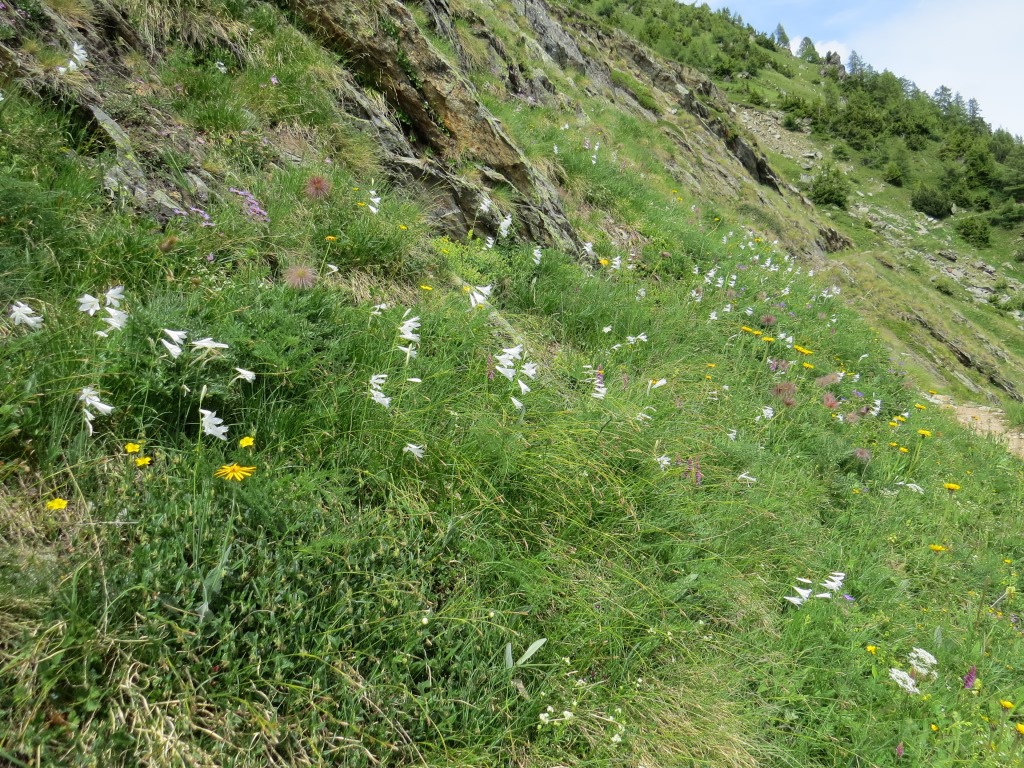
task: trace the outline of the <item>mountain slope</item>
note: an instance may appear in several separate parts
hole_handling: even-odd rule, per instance
[[[1021,467],[999,446],[968,434],[922,392],[845,301],[850,289],[821,272],[848,219],[824,215],[804,199],[781,155],[764,154],[722,86],[571,7],[545,3],[186,0],[56,0],[1,9],[0,341],[6,374],[0,389],[0,761],[18,765],[494,765],[767,765],[1011,764],[1020,757],[1020,653]]]

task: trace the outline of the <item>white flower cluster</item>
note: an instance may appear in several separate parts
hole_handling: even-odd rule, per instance
[[[523,357],[523,345],[518,345],[511,348],[503,349],[501,354],[494,356],[495,371],[501,374],[510,381],[515,381],[519,386],[521,396],[532,390],[523,380],[523,376],[533,380],[537,373],[537,364],[533,362],[520,361]],[[524,403],[514,396],[509,397],[516,408],[521,411],[525,409]]]
[[[84,47],[79,43],[73,42],[71,56],[66,65],[56,68],[61,75],[72,73],[85,66],[88,59],[87,53]]]
[[[826,591],[815,593],[813,587],[815,582],[805,578],[798,578],[797,581],[807,586],[794,586],[794,590],[798,592],[796,596],[787,596],[783,598],[798,607],[813,597],[819,599],[831,599],[833,595],[842,589],[846,574],[842,572],[833,572],[818,585]]]
[[[120,305],[124,298],[124,287],[119,285],[108,290],[104,295],[104,310],[109,316],[101,319],[109,326],[107,331],[97,331],[96,335],[104,338],[108,338],[108,331],[122,330],[127,324],[128,314],[120,309]],[[102,308],[99,299],[87,293],[78,298],[79,310],[93,316]]]
[[[370,380],[370,398],[384,407],[389,409],[391,398],[384,395],[382,388],[388,377],[387,374],[374,374]]]
[[[11,306],[9,317],[13,322],[15,326],[20,325],[26,325],[32,330],[37,330],[42,327],[44,322],[43,317],[35,313],[33,309],[23,302],[17,301]]]
[[[421,325],[420,318],[417,316],[406,319],[411,310],[406,310],[403,316],[403,320],[398,329],[399,339],[409,342],[407,345],[398,345],[397,349],[406,353],[406,362],[418,356],[418,346],[421,337],[417,332]]]

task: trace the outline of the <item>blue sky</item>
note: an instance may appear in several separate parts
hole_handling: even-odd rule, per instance
[[[983,117],[995,128],[1002,127],[1017,135],[1024,135],[1024,46],[1019,42],[1024,31],[1024,1],[1020,0],[873,0],[737,0],[708,2],[713,9],[727,7],[757,29],[769,33],[781,22],[794,44],[809,35],[820,51],[837,50],[846,62],[850,50],[855,50],[878,71],[888,69],[898,76],[908,78],[930,94],[942,84],[980,102]]]

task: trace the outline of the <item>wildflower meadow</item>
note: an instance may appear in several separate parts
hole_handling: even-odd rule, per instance
[[[508,130],[558,177],[582,246],[567,252],[524,235],[518,205],[495,192],[496,231],[444,237],[432,224],[428,196],[397,184],[302,98],[331,95],[297,74],[324,55],[307,40],[253,19],[253,48],[281,55],[242,69],[226,51],[191,57],[180,51],[159,64],[160,106],[209,144],[220,192],[168,216],[114,206],[103,191],[103,169],[74,117],[8,86],[0,119],[0,353],[0,763],[19,765],[940,766],[1008,766],[1024,762],[1024,624],[1019,571],[1024,556],[1022,464],[1000,445],[965,432],[844,302],[845,287],[826,265],[793,253],[772,229],[686,187],[664,159],[666,137],[637,118],[574,92],[581,109],[489,103]],[[299,159],[274,157],[272,135],[283,115],[303,126],[311,149]],[[89,68],[86,52],[71,51],[65,67]]]

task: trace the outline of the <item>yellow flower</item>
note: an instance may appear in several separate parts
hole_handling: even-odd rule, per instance
[[[928,393],[932,395],[936,395],[939,393],[935,390],[928,390]]]
[[[961,489],[961,485],[954,483],[950,483],[946,482],[948,483],[944,483],[943,487],[947,490],[951,492],[956,491]]]
[[[905,447],[901,446],[899,449],[899,452],[904,453],[904,454],[909,453],[909,449]]]
[[[896,415],[895,420],[901,423],[906,422],[906,417],[905,417],[901,415]]]
[[[367,203],[363,202],[357,202],[357,206],[361,207],[365,207]]]
[[[1012,564],[1012,559],[1004,559],[1003,562],[1005,564]]]
[[[806,369],[814,369],[814,365],[803,361],[802,366]]]
[[[138,443],[130,442],[125,445],[125,453],[132,454],[140,452],[142,446]]]
[[[890,442],[888,443],[889,447],[895,447],[893,448],[899,447],[897,442]]]
[[[998,701],[1002,708],[1006,710],[1012,710],[1015,706],[1013,702],[1006,700],[1002,699]]]
[[[934,723],[930,725],[930,727],[933,732],[937,732],[939,729],[938,725]]]
[[[754,330],[750,332],[756,336],[762,336],[763,332],[759,330]]]
[[[408,229],[409,228],[405,225],[399,225],[399,229],[403,231],[407,231]]]
[[[257,467],[245,467],[235,463],[230,465],[224,465],[214,472],[215,476],[230,481],[235,481],[239,482],[251,476],[255,471]]]
[[[1018,733],[1022,735],[1024,735],[1024,722],[1019,722],[1015,724],[1015,728]]]
[[[754,333],[754,329],[751,328],[745,325],[741,326],[741,331],[749,333]]]
[[[774,342],[775,340],[773,337],[763,336],[761,341],[770,342]]]
[[[47,502],[46,506],[48,510],[62,510],[66,508],[68,504],[67,500],[63,498],[57,497]]]
[[[866,647],[866,651],[872,655],[876,655],[877,650],[877,646],[873,645],[867,645]]]
[[[939,553],[948,551],[948,548],[943,545],[939,544],[932,544],[928,547],[933,551]]]
[[[601,258],[600,260],[599,258],[599,264],[602,266],[608,266],[610,262],[609,261],[609,260],[605,258]]]
[[[716,366],[716,364],[712,363],[707,363],[706,366],[708,368],[715,368]]]
[[[152,458],[150,457],[137,457],[135,461],[136,466],[140,468],[148,466],[151,464]]]
[[[920,429],[916,431],[919,435],[925,438],[928,438],[932,436],[932,432],[928,430],[924,429]]]
[[[915,403],[914,408],[920,410],[926,410],[926,406],[920,404],[916,404]]]
[[[250,436],[245,436],[239,440],[239,447],[244,448],[249,448],[254,446],[254,437]]]
[[[337,241],[337,237],[332,235],[330,235],[325,237],[325,241],[330,242],[335,242]]]
[[[430,286],[425,284],[418,286],[423,290],[427,291],[431,291],[434,289]]]
[[[810,350],[805,348],[799,345],[794,345],[793,349],[802,354],[806,355],[810,355],[815,354]]]
[[[887,425],[894,428],[898,427],[899,423],[895,421],[889,421]]]
[[[856,494],[860,494],[860,492],[861,492],[859,488],[853,488],[852,491],[852,493]]]

